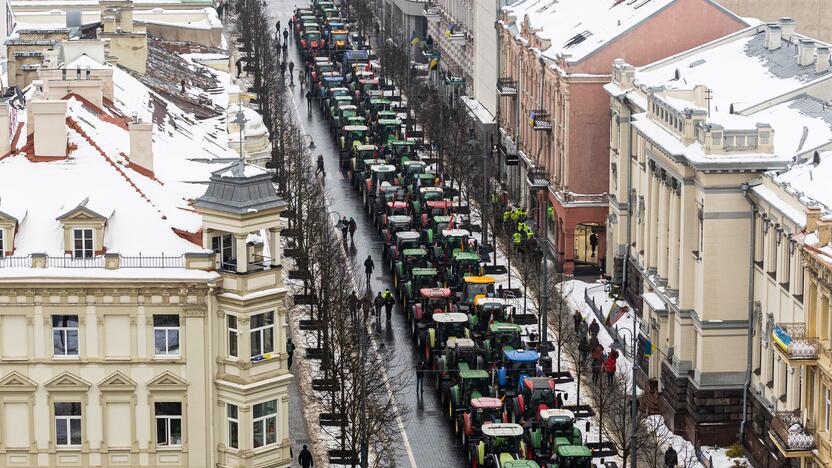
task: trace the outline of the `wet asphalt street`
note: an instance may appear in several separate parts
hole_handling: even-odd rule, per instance
[[[426,390],[422,399],[416,399],[415,372],[416,355],[408,324],[402,311],[397,306],[392,321],[376,329],[376,339],[379,344],[383,343],[382,351],[391,377],[402,376],[407,383],[398,402],[403,411],[404,432],[399,435],[399,447],[396,466],[412,466],[411,460],[415,460],[416,465],[426,467],[457,467],[465,465],[461,446],[454,437],[447,417],[440,405],[440,401],[429,380],[425,383]],[[363,208],[361,197],[355,192],[338,167],[338,150],[326,121],[315,104],[310,115],[307,114],[305,98],[296,84],[293,90],[295,107],[304,131],[311,136],[316,146],[314,155],[323,154],[327,171],[326,184],[333,210],[340,216],[353,217],[358,223],[355,244],[348,249],[358,265],[356,270],[363,273],[362,263],[369,253],[375,259],[376,267],[371,283],[373,294],[388,287],[392,287],[392,277],[386,267],[382,267],[382,246],[381,239]],[[273,18],[285,28],[294,8],[307,5],[308,1],[267,0]],[[301,64],[301,58],[292,41],[288,49],[296,68]],[[307,439],[307,434],[291,434],[294,439]]]

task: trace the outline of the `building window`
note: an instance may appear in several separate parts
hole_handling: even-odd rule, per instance
[[[761,133],[760,136],[760,143],[763,145],[768,145],[769,143],[769,133]]]
[[[221,253],[221,261],[223,264],[231,262],[233,255],[232,251],[233,241],[231,234],[223,234],[225,235],[217,236],[212,238],[212,250],[216,253]]]
[[[237,317],[233,315],[228,315],[228,357],[238,357],[238,338]]]
[[[157,446],[182,446],[182,404],[179,402],[157,402],[154,404],[156,424],[156,440]]]
[[[90,258],[94,256],[93,229],[73,229],[73,257],[78,258]]]
[[[250,333],[251,343],[251,356],[254,357],[269,353],[274,351],[274,314],[272,311],[252,316],[251,321],[251,329]]]
[[[747,146],[753,148],[757,146],[757,137],[755,136],[748,136],[747,139]]]
[[[720,133],[712,133],[711,135],[712,141],[712,145],[717,146],[721,145],[722,143],[722,134]]]
[[[55,420],[55,427],[56,445],[66,447],[82,445],[81,415],[81,402],[54,402]]]
[[[177,356],[180,354],[179,331],[179,315],[153,315],[154,335],[154,341],[155,355],[160,356],[167,356],[172,355]]]
[[[270,400],[253,406],[253,447],[256,448],[276,443],[277,413],[277,400]]]
[[[239,448],[238,435],[239,430],[238,411],[237,405],[226,403],[227,409],[228,431],[228,446],[231,448]]]
[[[78,315],[52,315],[53,341],[53,352],[54,356],[76,356],[79,354],[78,327]]]
[[[5,254],[4,241],[4,230],[0,228],[0,258],[3,258]]]

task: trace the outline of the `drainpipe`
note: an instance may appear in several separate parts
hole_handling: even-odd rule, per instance
[[[750,197],[748,193],[749,187],[749,183],[743,183],[741,187],[744,196],[751,205],[750,244],[749,277],[747,321],[748,319],[747,344],[747,359],[746,378],[743,390],[743,417],[740,428],[739,440],[744,442],[744,434],[747,421],[748,389],[751,382],[753,334],[754,294],[754,265],[756,246],[755,247],[756,235],[756,218],[757,208],[754,202]]]

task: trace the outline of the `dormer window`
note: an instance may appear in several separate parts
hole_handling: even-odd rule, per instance
[[[83,228],[81,229],[73,229],[73,251],[72,253],[74,258],[89,258],[93,257],[95,253],[93,235],[93,229],[89,228]]]

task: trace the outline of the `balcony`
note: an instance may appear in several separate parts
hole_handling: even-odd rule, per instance
[[[818,339],[813,337],[806,337],[806,324],[797,322],[799,323],[779,323],[775,325],[772,331],[772,340],[775,345],[777,350],[787,359],[790,365],[815,365],[819,356],[820,346]]]
[[[519,164],[519,157],[514,146],[509,149],[507,146],[501,143],[497,143],[497,149],[500,156],[504,157],[505,165],[508,166],[515,166]]]
[[[768,433],[770,438],[784,457],[789,458],[793,458],[812,457],[812,451],[816,448],[816,443],[813,428],[809,425],[804,425],[801,421],[799,409],[793,412],[779,412],[775,414],[771,422],[771,428]]]
[[[517,81],[512,79],[511,77],[504,77],[497,80],[497,91],[500,96],[507,96],[512,97],[517,95]]]
[[[547,132],[552,130],[552,123],[550,115],[548,112],[542,109],[530,111],[529,123],[535,131],[547,131]]]
[[[441,11],[439,7],[433,6],[427,8],[423,10],[423,14],[427,21],[431,23],[438,23],[441,19]]]

